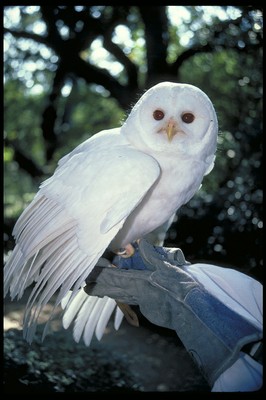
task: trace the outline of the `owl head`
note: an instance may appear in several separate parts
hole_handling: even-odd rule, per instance
[[[125,135],[130,142],[137,148],[151,154],[161,152],[166,154],[174,153],[180,156],[189,157],[207,158],[215,153],[217,144],[218,126],[216,114],[212,103],[207,95],[201,89],[189,84],[182,84],[170,82],[161,82],[146,91],[133,108],[130,114],[121,129],[121,133]]]

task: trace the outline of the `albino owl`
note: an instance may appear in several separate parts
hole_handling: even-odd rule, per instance
[[[38,317],[43,308],[56,292],[55,306],[59,305],[62,300],[68,312],[64,320],[64,325],[68,326],[75,314],[74,307],[80,308],[82,301],[79,292],[85,280],[107,248],[114,252],[118,249],[125,248],[132,242],[151,234],[169,221],[180,206],[188,202],[199,188],[203,178],[213,167],[217,142],[218,125],[215,111],[208,96],[198,88],[191,85],[168,82],[162,82],[147,90],[134,107],[122,127],[103,131],[88,139],[60,160],[53,176],[44,182],[33,200],[18,219],[13,232],[16,241],[16,245],[4,269],[5,295],[10,291],[11,298],[21,297],[26,287],[35,282],[27,306],[24,322],[24,332],[27,340],[32,341]],[[96,330],[96,337],[101,337],[103,329],[115,305],[114,300],[107,298],[100,299],[94,298],[87,310],[92,319],[86,318],[86,323],[79,321],[75,339],[79,339],[87,323],[87,331]],[[67,294],[71,288],[72,295]]]

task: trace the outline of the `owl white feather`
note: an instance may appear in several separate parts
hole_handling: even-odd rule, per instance
[[[83,333],[85,343],[89,344],[93,331],[99,339],[116,305],[113,299],[86,298],[80,294],[81,286],[107,248],[114,251],[136,240],[150,235],[173,218],[174,214],[183,204],[187,203],[199,188],[204,177],[213,167],[217,143],[218,126],[215,110],[208,96],[198,88],[193,85],[162,82],[147,90],[134,107],[122,127],[103,131],[90,138],[60,160],[53,176],[44,182],[33,200],[18,219],[13,232],[16,242],[16,246],[6,264],[4,271],[5,295],[9,291],[12,299],[21,297],[26,287],[35,282],[26,307],[24,322],[24,333],[27,340],[31,342],[35,331],[39,314],[53,295],[57,294],[55,308],[63,299],[63,305],[66,309],[64,324],[66,328],[78,315],[73,337],[78,341]],[[116,321],[116,328],[122,320],[118,311]],[[67,294],[71,288],[72,294]]]

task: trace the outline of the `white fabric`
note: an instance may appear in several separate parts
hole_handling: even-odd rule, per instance
[[[204,286],[206,290],[221,301],[227,306],[248,320],[262,331],[262,295],[263,287],[259,282],[246,275],[234,270],[206,264],[194,264],[185,266],[186,271],[191,274],[194,278]],[[240,352],[238,360],[228,369],[222,373],[213,386],[212,392],[247,392],[259,390],[262,386],[262,380],[263,366],[248,355]]]
[[[212,392],[245,392],[258,391],[262,386],[262,380],[263,366],[259,363],[254,360],[246,354],[240,353],[239,359],[217,379],[212,389]]]

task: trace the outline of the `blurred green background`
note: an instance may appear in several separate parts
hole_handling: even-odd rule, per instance
[[[156,6],[152,7],[128,6],[5,6],[4,11],[4,234],[5,253],[13,248],[12,229],[17,218],[33,197],[42,181],[52,174],[59,159],[81,142],[101,130],[119,126],[140,94],[155,83],[165,80],[194,84],[206,92],[214,103],[219,123],[219,143],[215,168],[204,180],[201,189],[190,202],[179,210],[177,220],[170,229],[166,244],[181,247],[190,262],[202,260],[236,268],[262,280],[262,58],[262,9],[256,7],[214,6]]]

